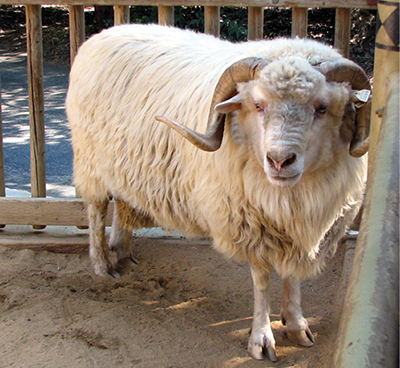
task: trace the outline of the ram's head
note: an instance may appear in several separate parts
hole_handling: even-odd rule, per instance
[[[259,58],[246,58],[235,63],[224,71],[215,89],[210,112],[207,131],[203,134],[163,117],[155,118],[170,126],[200,149],[207,151],[215,151],[220,148],[224,133],[226,115],[230,118],[229,123],[233,138],[240,144],[250,144],[271,183],[281,186],[291,186],[297,183],[305,172],[312,172],[323,166],[327,166],[346,148],[351,156],[360,157],[368,151],[370,107],[370,84],[364,71],[354,63],[344,58],[326,60],[316,65],[311,65],[306,59],[294,56],[272,61]]]

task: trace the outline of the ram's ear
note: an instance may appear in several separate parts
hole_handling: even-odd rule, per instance
[[[217,104],[214,108],[215,111],[222,114],[226,114],[236,110],[240,109],[242,105],[242,101],[239,95],[236,95],[231,98],[227,100]]]

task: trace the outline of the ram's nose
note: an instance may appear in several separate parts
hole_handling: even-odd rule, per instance
[[[271,167],[279,172],[283,169],[288,167],[294,163],[296,162],[297,157],[295,153],[291,152],[274,151],[271,151],[267,152],[267,160],[269,164]]]

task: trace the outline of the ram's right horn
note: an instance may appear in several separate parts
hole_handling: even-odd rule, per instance
[[[237,92],[236,87],[238,83],[245,82],[258,78],[260,72],[270,61],[261,58],[251,57],[237,61],[225,70],[221,76],[215,88],[211,105],[206,133],[202,134],[192,130],[181,124],[165,117],[159,116],[155,117],[156,120],[164,123],[176,131],[198,148],[205,151],[215,151],[219,149],[222,143],[225,119],[225,115],[219,113],[214,111],[214,107],[218,104],[234,96]]]

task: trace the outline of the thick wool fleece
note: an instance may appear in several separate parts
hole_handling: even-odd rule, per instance
[[[202,34],[154,25],[127,25],[109,29],[91,38],[81,47],[72,67],[67,102],[67,114],[71,125],[74,154],[75,183],[85,202],[102,202],[112,196],[129,205],[120,207],[122,211],[135,211],[135,215],[128,218],[144,217],[138,224],[155,223],[167,229],[177,229],[188,235],[210,235],[214,240],[215,248],[228,256],[244,259],[266,268],[275,268],[283,276],[305,277],[320,270],[326,255],[331,254],[360,203],[365,175],[365,160],[352,158],[348,153],[348,143],[340,140],[339,128],[349,91],[349,87],[326,86],[325,77],[312,67],[326,59],[341,57],[337,52],[326,46],[309,40],[285,39],[234,44]],[[289,99],[291,103],[284,106],[305,105],[324,87],[327,100],[338,108],[321,122],[327,125],[327,137],[314,137],[315,141],[327,141],[320,148],[319,158],[293,187],[277,187],[268,180],[262,162],[254,153],[263,150],[262,136],[257,136],[243,112],[228,114],[222,147],[214,153],[200,151],[167,127],[153,119],[158,115],[164,115],[200,132],[205,132],[214,89],[223,71],[234,62],[250,56],[262,57],[272,61],[261,74],[259,88],[272,100]],[[298,136],[313,133],[299,131]],[[308,140],[304,145],[307,151],[310,144]]]

